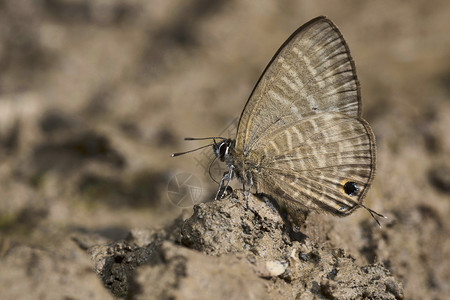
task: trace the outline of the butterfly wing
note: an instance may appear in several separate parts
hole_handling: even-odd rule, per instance
[[[338,215],[348,215],[361,204],[366,193],[374,178],[376,154],[375,147],[375,138],[367,122],[360,118],[351,117],[344,114],[331,112],[313,115],[290,124],[280,127],[269,136],[256,142],[249,161],[258,161],[258,171],[255,179],[258,191],[271,195],[291,209],[326,211]],[[358,189],[350,195],[345,191],[344,187],[347,182],[355,183]]]
[[[280,48],[264,71],[247,102],[240,119],[236,139],[236,148],[243,151],[244,155],[250,151],[256,141],[267,131],[306,117],[312,114],[333,111],[340,112],[355,117],[360,116],[360,90],[353,61],[351,57],[346,43],[336,26],[327,17],[318,17],[300,27]]]

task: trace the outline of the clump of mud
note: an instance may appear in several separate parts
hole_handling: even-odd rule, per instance
[[[195,206],[193,215],[185,220],[179,219],[169,228],[157,231],[139,230],[131,232],[127,240],[105,246],[94,245],[85,247],[95,263],[95,269],[114,296],[135,299],[311,299],[315,298],[338,299],[358,299],[365,298],[388,299],[403,299],[403,285],[392,276],[389,270],[380,263],[358,265],[351,254],[329,242],[318,242],[291,226],[269,202],[263,201],[252,195],[246,200],[234,196],[221,200],[202,204]]]

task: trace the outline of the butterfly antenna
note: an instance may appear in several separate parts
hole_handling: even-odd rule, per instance
[[[207,144],[209,145],[202,146],[198,148],[191,150],[183,152],[177,153],[173,153],[172,152],[171,157],[174,157],[182,155],[189,153],[205,148],[214,145],[212,144]]]
[[[227,139],[223,137],[211,137],[199,138],[187,137],[183,139],[186,140],[190,140],[188,141],[195,140],[201,140],[214,139],[212,140],[217,139],[225,139],[223,140]]]
[[[220,183],[214,179],[211,172],[211,168],[213,164],[217,158],[217,155],[212,161],[209,166],[209,167],[208,171],[211,179],[218,184]]]
[[[389,218],[369,208],[362,204],[360,204],[360,206],[366,209],[371,215],[375,220],[380,228],[381,228],[381,225],[379,221],[376,216],[381,217],[386,219]]]

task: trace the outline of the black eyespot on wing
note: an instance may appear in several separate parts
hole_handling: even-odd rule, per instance
[[[356,183],[354,182],[349,181],[345,183],[343,187],[344,188],[344,192],[348,195],[351,196],[355,195],[358,190],[358,187]]]

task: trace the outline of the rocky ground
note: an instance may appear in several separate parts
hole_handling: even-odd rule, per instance
[[[418,1],[240,1],[40,0],[0,0],[0,299],[105,299],[119,297],[130,299],[315,299],[358,299],[362,297],[380,299],[446,299],[450,293],[450,148],[450,5],[444,0]],[[300,227],[291,226],[270,202],[252,196],[245,202],[238,190],[224,200],[212,201],[216,186],[205,170],[211,156],[209,151],[170,159],[169,154],[203,145],[199,142],[181,142],[184,136],[232,135],[240,112],[256,80],[278,47],[297,27],[317,15],[327,15],[339,26],[351,49],[362,86],[363,114],[376,132],[378,155],[377,175],[365,203],[388,217],[380,229],[367,212],[361,209],[345,219],[311,213]],[[174,178],[189,182],[192,202],[179,202],[173,193]]]

